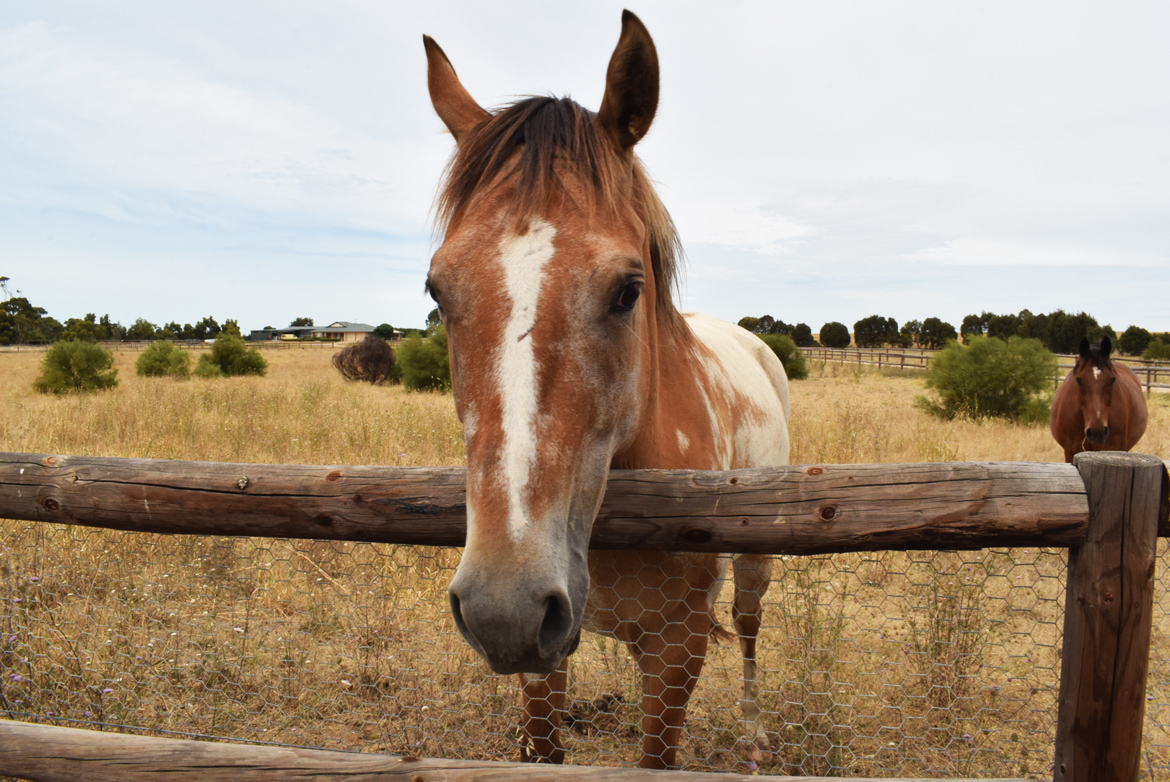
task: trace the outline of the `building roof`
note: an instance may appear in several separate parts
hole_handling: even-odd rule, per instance
[[[311,331],[318,332],[350,332],[371,333],[375,330],[374,326],[367,324],[352,322],[336,321],[328,325],[314,327]]]

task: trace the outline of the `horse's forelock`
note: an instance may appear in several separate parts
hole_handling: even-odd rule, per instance
[[[625,204],[629,192],[636,213],[647,226],[660,318],[668,324],[683,324],[672,299],[681,271],[681,247],[675,226],[636,156],[633,160],[633,180],[630,188],[630,161],[621,155],[597,122],[596,114],[570,99],[541,96],[522,99],[500,109],[462,140],[449,164],[436,202],[438,230],[445,233],[462,219],[475,193],[506,181],[514,187],[512,215],[516,228],[526,225],[532,217],[541,217],[550,204],[560,205],[566,198],[593,218],[613,218]],[[585,203],[570,198],[555,166],[568,163],[581,173]]]

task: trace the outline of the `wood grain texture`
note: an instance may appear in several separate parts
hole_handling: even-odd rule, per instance
[[[976,549],[991,546],[1069,546],[1083,541],[1088,513],[1084,486],[1074,467],[1063,464],[992,462],[876,465],[804,465],[719,472],[648,470],[613,471],[591,540],[592,548],[796,554],[897,549]],[[347,540],[442,546],[462,546],[465,533],[464,469],[458,468],[413,468],[244,464],[0,453],[0,517],[154,532]]]
[[[286,780],[310,780],[314,782],[368,782],[398,780],[413,782],[454,782],[520,780],[531,782],[563,782],[567,780],[628,780],[632,782],[728,782],[747,779],[743,774],[688,772],[576,766],[558,766],[412,758],[281,747],[241,745],[107,733],[0,720],[0,775],[12,775],[42,782],[129,782],[164,779],[173,782],[274,782]],[[751,779],[795,782],[795,777],[759,776]],[[829,782],[825,777],[804,777],[801,782]],[[1020,782],[1024,780],[1001,780],[997,782]],[[859,778],[856,782],[877,782]],[[920,779],[901,782],[927,782]]]
[[[1154,457],[1113,452],[1079,453],[1073,462],[1083,477],[1090,501],[1089,531],[1083,544],[1070,548],[1054,777],[1059,782],[1131,782],[1138,779],[1152,615],[1157,532],[1166,467]]]

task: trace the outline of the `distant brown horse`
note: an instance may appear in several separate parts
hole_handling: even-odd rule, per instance
[[[1076,364],[1057,392],[1050,412],[1050,429],[1057,442],[1064,448],[1066,462],[1072,463],[1074,455],[1082,451],[1129,450],[1139,441],[1146,429],[1148,413],[1140,382],[1133,370],[1110,359],[1111,343],[1107,337],[1091,346],[1086,337],[1082,339]]]
[[[434,107],[456,140],[456,152],[437,200],[444,242],[432,259],[427,284],[447,327],[456,411],[464,426],[467,454],[467,541],[449,592],[454,620],[463,637],[497,672],[522,674],[526,732],[525,759],[563,762],[564,752],[559,736],[566,704],[567,661],[585,628],[627,643],[642,673],[642,766],[673,767],[688,703],[717,627],[711,616],[730,559],[713,554],[589,550],[590,536],[611,468],[686,468],[712,470],[784,464],[788,461],[788,386],[782,364],[760,339],[733,324],[678,311],[671,295],[680,262],[675,229],[633,151],[655,116],[659,89],[656,49],[642,22],[626,11],[597,114],[565,98],[525,98],[492,114],[472,99],[437,43],[425,37],[429,88]],[[733,617],[744,658],[743,708],[747,738],[762,743],[754,651],[772,562],[764,555],[735,556]]]

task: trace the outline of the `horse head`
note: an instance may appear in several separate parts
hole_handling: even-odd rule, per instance
[[[1110,358],[1111,342],[1107,336],[1091,346],[1086,336],[1080,343],[1079,354],[1074,370],[1080,406],[1085,428],[1084,436],[1088,443],[1100,446],[1109,436],[1109,414],[1113,396],[1113,391],[1118,375]]]
[[[680,318],[669,299],[676,241],[674,229],[632,151],[649,128],[657,107],[658,69],[654,45],[639,19],[626,12],[618,45],[609,64],[603,103],[596,114],[568,100],[543,97],[524,99],[493,113],[481,108],[464,88],[444,52],[427,36],[428,84],[434,108],[456,140],[456,150],[437,201],[443,240],[430,265],[426,288],[438,304],[448,334],[455,408],[464,428],[468,463],[466,548],[448,592],[457,629],[498,673],[549,672],[577,647],[589,587],[588,544],[614,455],[633,442],[654,375],[653,334]]]

